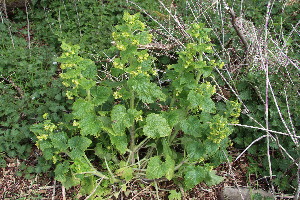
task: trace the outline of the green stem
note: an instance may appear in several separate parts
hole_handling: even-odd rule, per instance
[[[186,160],[182,160],[176,167],[175,165],[174,171],[178,170],[184,163],[188,161],[188,159],[184,159]]]
[[[197,71],[196,84],[198,84],[200,80],[202,73],[201,73],[198,71]]]
[[[178,133],[179,129],[177,126],[174,130],[173,134],[170,135],[169,140],[169,144],[172,144],[173,141],[176,137]]]
[[[142,141],[134,148],[134,152],[136,152],[150,139],[148,137],[146,138]]]
[[[135,131],[136,133],[135,126],[135,122],[133,122],[133,124],[131,128],[130,129],[130,147],[131,153],[130,157],[131,163],[132,165],[135,161],[134,155],[135,147]],[[130,101],[130,108],[133,109],[135,108],[135,104],[134,102],[135,98],[134,93],[132,90],[132,95]]]
[[[198,71],[197,70],[196,84],[198,84],[200,80],[202,73],[201,73]],[[203,56],[200,54],[198,59],[201,61],[203,61]],[[202,42],[202,38],[201,41],[199,42]]]
[[[173,93],[172,98],[170,104],[170,108],[173,107],[174,104],[176,99],[176,90],[174,90]]]
[[[90,101],[91,101],[91,93],[89,88],[87,91],[86,89],[87,95],[87,100]]]

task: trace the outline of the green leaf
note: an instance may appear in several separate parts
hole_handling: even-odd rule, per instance
[[[163,153],[164,157],[167,157],[168,156],[174,159],[176,159],[177,155],[176,154],[170,147],[171,145],[169,143],[167,138],[163,138],[162,140],[163,148]]]
[[[222,182],[224,179],[223,177],[216,175],[216,171],[213,170],[208,173],[208,177],[206,178],[205,183],[210,187],[214,185],[216,185]]]
[[[76,118],[80,119],[84,118],[88,115],[89,115],[94,112],[94,106],[92,102],[90,101],[85,101],[84,99],[80,98],[73,103],[73,114]]]
[[[55,133],[50,134],[50,138],[52,142],[53,147],[59,149],[59,151],[64,152],[66,151],[68,147],[67,143],[68,141],[68,137],[66,133],[62,132],[57,132],[59,133],[53,132]]]
[[[183,120],[183,119],[185,115],[184,111],[180,109],[175,109],[177,110],[172,110],[168,112],[162,112],[162,116],[167,119],[168,123],[171,126],[169,127],[173,127]]]
[[[94,98],[93,99],[93,104],[97,106],[101,105],[107,101],[112,94],[112,90],[110,88],[103,86],[96,86],[91,89],[91,94]]]
[[[152,103],[158,99],[162,101],[165,101],[166,97],[165,95],[157,85],[153,83],[151,83],[149,77],[143,74],[140,74],[128,80],[128,86],[132,88],[133,91],[137,93],[138,98],[144,103]]]
[[[133,168],[129,167],[123,167],[121,168],[117,170],[116,169],[116,174],[124,179],[126,180],[124,181],[129,181],[133,178],[133,174],[134,172]]]
[[[162,161],[161,161],[159,156],[153,156],[155,157],[151,157],[148,163],[147,169],[146,170],[146,174],[147,178],[152,179],[157,179],[163,177],[165,174],[164,168],[162,166]]]
[[[187,100],[189,101],[191,109],[201,110],[205,112],[212,113],[214,113],[216,109],[215,107],[215,103],[212,101],[211,97],[215,92],[215,87],[213,86],[209,83],[202,83],[198,88],[197,90],[191,90],[188,95]]]
[[[132,124],[133,124],[135,119],[139,118],[143,113],[143,111],[139,110],[141,111],[139,111],[135,109],[128,109],[128,111],[127,112],[130,118]]]
[[[207,176],[207,172],[208,173],[206,168],[201,166],[187,166],[185,169],[184,179],[184,183],[186,187],[186,189],[190,189],[192,188],[201,182],[204,181]]]
[[[185,120],[181,121],[181,127],[185,134],[194,136],[195,137],[200,137],[202,136],[201,123],[197,116],[190,116]]]
[[[194,73],[185,73],[180,77],[179,82],[181,86],[185,86],[190,89],[193,89],[197,87],[197,84],[195,82],[195,77]]]
[[[96,78],[97,72],[97,68],[94,62],[95,61],[93,61],[89,59],[83,59],[79,62],[80,68],[82,65],[83,72],[82,70],[82,75],[86,78],[93,80]],[[96,83],[95,80],[94,82]]]
[[[86,137],[80,136],[75,136],[68,140],[68,144],[71,150],[70,155],[72,159],[76,159],[82,157],[85,153],[85,152],[92,142],[91,140]]]
[[[55,175],[55,179],[63,183],[65,182],[67,178],[66,174],[69,172],[70,166],[69,162],[65,161],[62,163],[57,164],[55,170],[54,169]]]
[[[47,149],[49,149],[53,147],[52,143],[50,141],[46,140],[42,140],[38,142],[39,148],[43,151]]]
[[[121,154],[125,154],[127,150],[128,142],[127,135],[117,136],[109,134],[111,142]]]
[[[205,147],[201,141],[202,140],[197,139],[197,138],[185,136],[181,139],[187,153],[187,156],[192,159],[195,160],[203,159],[204,158],[206,154]]]
[[[157,114],[152,113],[148,115],[146,119],[146,124],[143,129],[144,134],[149,137],[152,138],[156,138],[169,136],[170,135],[172,130],[171,129],[168,124],[167,120],[165,118],[158,114]]]
[[[196,109],[203,110],[205,112],[211,113],[215,112],[215,105],[211,98],[207,95],[203,95],[202,93],[197,92],[193,90],[189,92],[187,100],[190,102],[190,105],[192,109]]]
[[[115,134],[120,136],[125,135],[125,131],[127,127],[128,128],[133,125],[132,121],[131,121],[129,116],[126,110],[125,106],[121,105],[118,105],[114,106],[111,112],[112,127],[114,131]]]
[[[169,155],[168,157],[167,155],[166,160],[163,165],[163,167],[165,171],[164,174],[165,172],[165,177],[169,180],[171,180],[172,179],[174,175],[175,162]]]
[[[76,156],[78,157],[74,157],[73,160],[74,161],[72,165],[70,167],[75,174],[78,173],[80,173],[90,171],[94,171],[94,170],[89,160],[86,159],[82,156]],[[82,174],[79,174],[75,176],[79,177],[84,177],[84,175]]]
[[[80,193],[85,194],[91,194],[95,188],[96,184],[96,180],[95,176],[88,176],[90,177],[85,177],[80,180]]]
[[[100,158],[104,160],[105,158],[108,161],[112,160],[113,155],[110,153],[108,149],[104,147],[101,143],[97,143],[96,147],[94,148],[95,154],[96,155]]]
[[[81,77],[78,81],[79,85],[83,88],[82,89],[86,90],[90,90],[92,87],[96,85],[96,82],[93,80],[88,79],[83,77]]]
[[[102,129],[102,121],[100,121],[98,117],[97,117],[95,113],[91,112],[90,114],[85,116],[83,119],[79,120],[79,127],[81,130],[81,135],[85,136],[89,135],[98,136]]]
[[[169,196],[168,194],[168,199],[171,200],[181,200],[182,198],[182,197],[181,193],[176,191],[177,190],[171,190]]]
[[[146,174],[147,178],[152,179],[156,179],[166,176],[167,179],[170,180],[173,178],[175,165],[175,161],[169,156],[167,156],[165,162],[162,162],[159,156],[153,156],[155,157],[151,157],[148,163],[147,169],[146,170]]]

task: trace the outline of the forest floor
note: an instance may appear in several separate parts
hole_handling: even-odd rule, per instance
[[[18,176],[17,174],[21,161],[17,159],[11,159],[7,158],[7,167],[0,169],[0,199],[6,200],[15,199],[30,199],[53,200],[85,199],[87,197],[79,195],[80,187],[73,187],[69,189],[65,189],[60,183],[55,181],[53,178],[48,176],[47,174],[37,175],[32,179],[28,179],[23,176]],[[222,199],[222,192],[225,187],[231,186],[247,187],[251,186],[252,188],[258,185],[261,189],[265,187],[265,183],[258,183],[256,176],[248,175],[247,170],[249,166],[249,162],[244,154],[238,161],[225,163],[216,168],[217,174],[224,177],[224,181],[217,185],[212,187],[208,187],[204,184],[199,184],[193,189],[187,192],[184,192],[184,199],[195,199],[211,200]],[[131,199],[135,200],[144,199],[157,199],[158,197],[162,199],[168,199],[169,191],[172,190],[183,191],[171,181],[158,183],[158,192],[152,184],[148,184],[143,183],[144,187],[142,188],[139,181],[134,181],[127,187],[128,192],[126,197],[124,193],[116,198],[110,198],[113,199]],[[239,152],[232,150],[231,155],[233,158],[238,156]],[[26,165],[30,165],[30,162],[25,161]]]

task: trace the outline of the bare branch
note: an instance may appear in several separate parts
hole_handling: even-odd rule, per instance
[[[246,51],[247,53],[248,49],[248,44],[243,33],[242,33],[240,28],[237,24],[236,22],[237,18],[235,13],[233,9],[229,7],[225,1],[223,1],[225,5],[225,8],[230,15],[231,17],[231,21],[232,25],[234,28],[238,36],[241,40],[243,44]]]

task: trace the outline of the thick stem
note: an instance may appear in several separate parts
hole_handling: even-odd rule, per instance
[[[196,84],[198,84],[200,80],[202,73],[199,72],[201,71],[197,71],[196,82]],[[203,57],[201,53],[198,58],[199,61],[203,61]],[[202,43],[202,39],[200,39],[200,45]]]
[[[133,122],[133,124],[131,128],[130,129],[130,146],[131,154],[130,156],[131,164],[135,163],[135,155],[134,157],[135,151],[135,132],[136,132],[135,128],[135,124],[134,123],[136,122]],[[134,102],[135,98],[133,90],[132,92],[132,96],[130,100],[130,108],[133,109],[134,109],[135,104]]]
[[[87,91],[86,89],[87,95],[87,100],[90,101],[91,101],[91,96],[90,89],[88,89]]]
[[[135,147],[133,152],[135,153],[136,152],[150,139],[148,137],[146,138],[137,145]]]
[[[174,104],[176,99],[176,91],[174,90],[170,104],[170,108],[173,107]]]
[[[196,84],[198,84],[200,80],[202,73],[201,73],[198,71],[197,71]]]
[[[177,126],[174,130],[173,134],[170,135],[169,140],[169,144],[172,144],[174,139],[175,139],[179,131],[179,129]]]

